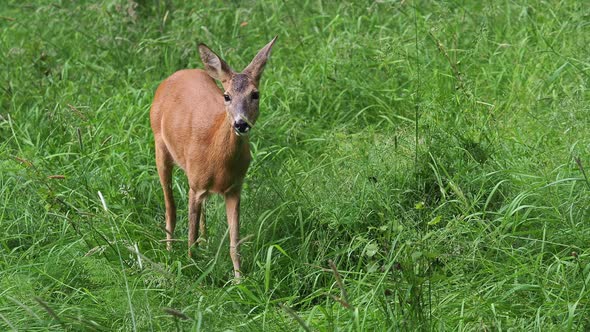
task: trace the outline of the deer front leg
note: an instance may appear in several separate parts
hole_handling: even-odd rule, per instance
[[[230,255],[232,260],[236,281],[240,282],[239,281],[241,275],[240,266],[240,258],[238,245],[239,241],[239,220],[240,198],[240,190],[228,193],[225,194],[226,211],[228,223],[229,230],[230,248]]]
[[[198,236],[197,225],[201,225],[201,230],[203,230],[204,224],[204,210],[202,204],[206,195],[205,191],[195,191],[192,189],[190,189],[189,194],[189,218],[188,241],[188,256],[192,258],[192,248],[195,243]]]

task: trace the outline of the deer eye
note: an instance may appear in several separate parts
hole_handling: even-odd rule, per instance
[[[223,94],[223,95],[225,102],[229,102],[231,101],[231,97],[227,94]]]
[[[254,91],[252,94],[252,99],[256,100],[259,99],[259,93],[258,91]]]

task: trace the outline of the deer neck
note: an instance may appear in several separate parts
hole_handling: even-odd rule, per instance
[[[247,135],[240,136],[236,134],[233,128],[229,114],[227,112],[219,119],[213,144],[218,152],[225,157],[225,160],[239,159],[245,151],[249,153],[248,148],[249,139]]]

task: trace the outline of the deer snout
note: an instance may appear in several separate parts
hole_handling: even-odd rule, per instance
[[[233,126],[236,133],[236,134],[241,135],[247,134],[251,128],[250,124],[242,119],[240,119],[235,121]]]

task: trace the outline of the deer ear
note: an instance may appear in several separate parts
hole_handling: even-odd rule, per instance
[[[251,77],[257,84],[260,80],[263,71],[268,58],[270,55],[271,50],[278,36],[275,36],[270,42],[261,49],[248,66],[244,69],[244,73]]]
[[[200,43],[198,47],[201,59],[203,61],[206,70],[211,77],[225,83],[227,81],[231,78],[233,72],[229,65],[216,54],[208,47],[204,44]]]

